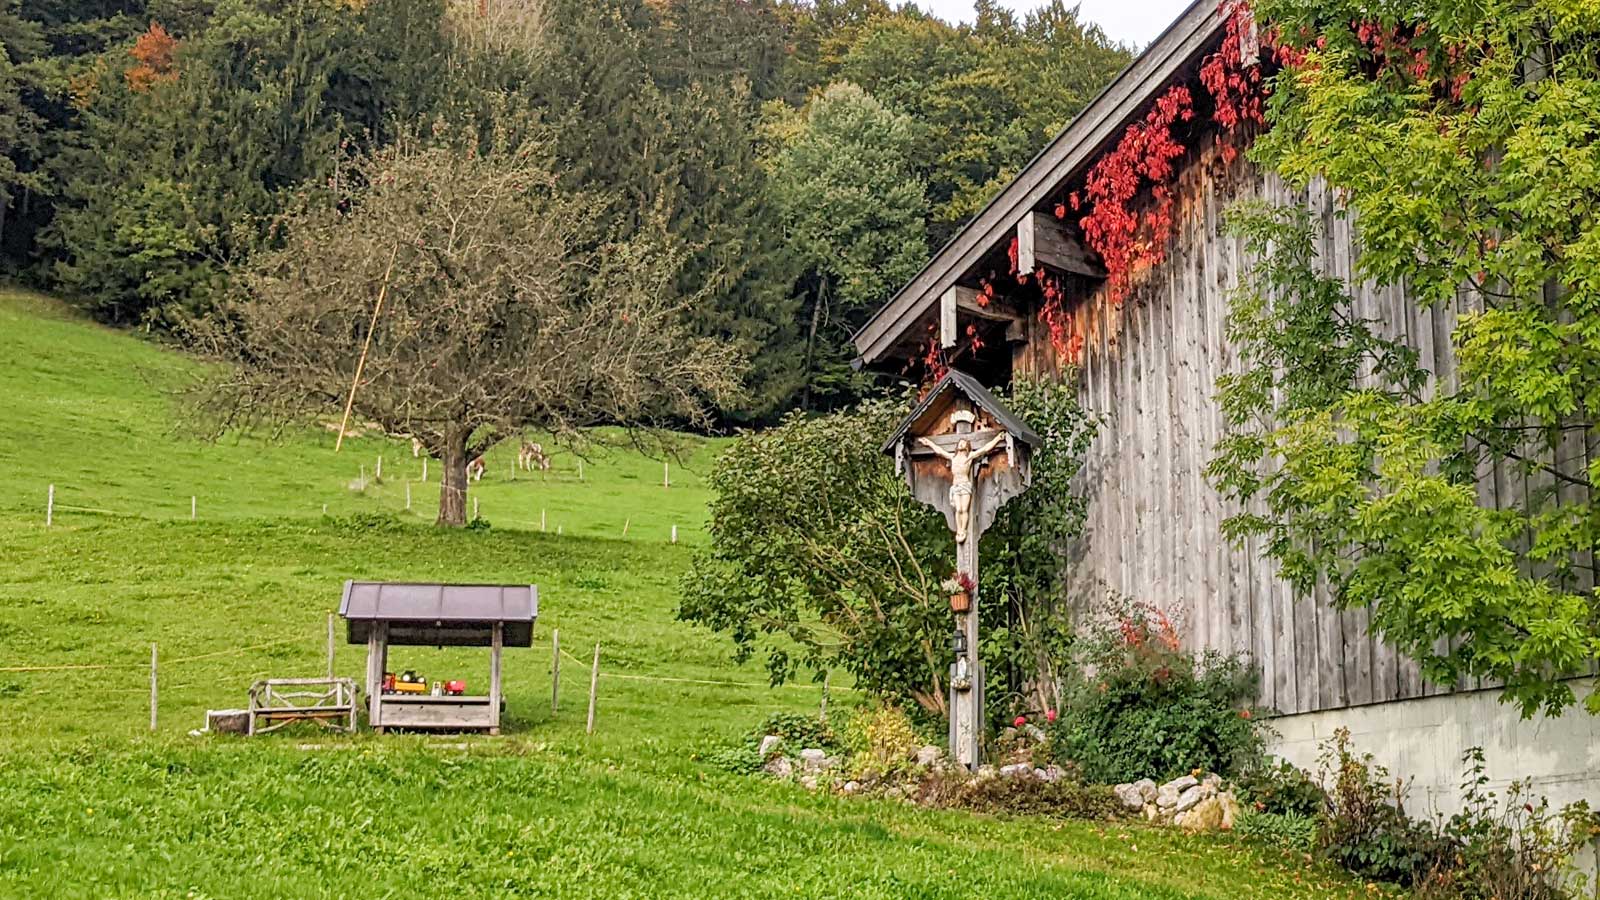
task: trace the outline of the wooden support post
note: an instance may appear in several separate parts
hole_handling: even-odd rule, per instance
[[[428,457],[423,457],[421,481],[426,483],[428,479]]]
[[[197,520],[197,498],[192,495],[191,498],[191,521]]]
[[[375,480],[380,481],[382,480],[382,468],[383,458],[381,454],[377,458],[375,466]]]
[[[50,484],[48,488],[47,497],[47,505],[46,522],[47,528],[53,524],[53,513],[55,490],[54,484]]]
[[[541,507],[540,520],[540,531],[542,532],[546,531],[546,510]]]
[[[501,712],[501,665],[504,636],[504,623],[495,621],[492,631],[490,685],[490,718],[491,724],[489,732],[492,736],[500,734]]]
[[[584,464],[581,458],[578,461],[578,477],[580,482],[584,481]]]
[[[1040,266],[1075,274],[1096,278],[1106,278],[1106,270],[1092,256],[1081,241],[1050,214],[1031,210],[1019,221],[1016,232],[1018,245],[1017,265],[1020,272],[1032,273]]]
[[[678,526],[674,524],[671,527],[670,540],[672,544],[676,544],[678,541]]]
[[[940,302],[939,329],[940,347],[946,349],[954,347],[958,341],[957,322],[957,304],[958,292],[963,288],[953,285],[941,295]]]
[[[411,483],[407,480],[405,487],[405,508],[409,511],[412,507]]]
[[[330,612],[327,616],[326,645],[326,674],[328,679],[333,679],[334,675],[335,631],[334,614]]]
[[[559,630],[555,628],[552,632],[552,652],[551,673],[552,683],[551,712],[553,717],[557,712],[559,693],[559,669],[560,663]]]
[[[591,673],[586,734],[592,734],[595,726],[597,690],[599,669],[600,646],[598,642],[595,646]]]
[[[157,675],[158,657],[157,643],[151,643],[150,672],[150,729],[153,733],[157,730],[158,718],[158,679]]]
[[[670,488],[671,484],[670,479],[670,462],[663,460],[663,488]]]

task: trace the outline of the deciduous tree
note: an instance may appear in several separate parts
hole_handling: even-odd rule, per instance
[[[465,524],[466,464],[498,442],[533,428],[569,435],[583,427],[604,424],[705,423],[709,404],[730,401],[743,363],[729,343],[693,335],[685,316],[695,299],[673,288],[681,257],[669,239],[592,244],[591,198],[566,193],[534,147],[497,148],[491,153],[403,143],[356,161],[348,177],[361,188],[343,199],[315,191],[277,222],[278,244],[253,256],[236,275],[237,297],[194,330],[195,345],[224,364],[196,398],[223,427],[319,416],[337,419],[359,367],[353,413],[390,431],[415,435],[443,464],[439,525]]]
[[[1389,3],[1261,0],[1256,7],[1288,68],[1273,83],[1269,131],[1257,146],[1256,156],[1297,185],[1321,178],[1344,199],[1360,242],[1358,279],[1401,288],[1432,317],[1460,313],[1447,355],[1420,356],[1353,312],[1350,284],[1319,269],[1311,224],[1296,214],[1257,210],[1240,221],[1264,261],[1233,310],[1233,330],[1250,368],[1223,382],[1223,403],[1235,425],[1212,469],[1220,484],[1242,501],[1260,501],[1229,525],[1237,536],[1257,532],[1302,591],[1326,578],[1339,604],[1367,607],[1384,638],[1418,659],[1429,679],[1449,685],[1463,678],[1495,679],[1525,714],[1560,710],[1575,701],[1571,681],[1600,656],[1600,602],[1595,591],[1600,512],[1600,212],[1600,16],[1592,6],[1535,0]],[[1600,694],[1590,694],[1589,708],[1600,713]]]

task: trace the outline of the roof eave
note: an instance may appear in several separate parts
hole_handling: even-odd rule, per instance
[[[1214,0],[1196,0],[1006,186],[852,337],[860,362],[871,365],[881,362],[900,336],[930,309],[940,296],[1013,229],[1020,218],[1052,193],[1064,179],[1082,167],[1164,85],[1213,41],[1225,24]]]

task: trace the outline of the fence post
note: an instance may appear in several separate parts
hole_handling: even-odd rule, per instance
[[[334,676],[335,632],[334,614],[330,611],[327,615],[327,642],[326,646],[327,668],[327,678],[331,680]]]
[[[158,653],[157,644],[153,642],[151,646],[150,673],[150,730],[154,733],[157,729],[158,693],[157,667],[158,663]]]
[[[381,454],[377,457],[375,469],[375,480],[382,481],[382,468],[383,458]]]
[[[595,646],[591,675],[586,734],[592,734],[594,730],[596,711],[596,702],[600,653],[600,646],[598,642]]]
[[[559,643],[559,629],[553,629],[552,634],[552,688],[551,707],[552,717],[556,714],[558,709],[560,652]]]
[[[475,497],[473,499],[473,513],[472,517],[476,521],[479,517],[479,498]]]
[[[584,481],[584,464],[581,458],[578,461],[578,477],[580,482]]]
[[[540,523],[540,531],[542,532],[546,531],[546,512],[545,508],[541,508]]]
[[[48,488],[47,499],[47,507],[46,522],[47,528],[53,524],[53,513],[55,489],[54,485],[50,484]]]
[[[408,480],[405,485],[405,506],[406,510],[410,510],[412,507],[411,484]]]
[[[428,457],[424,456],[422,462],[422,472],[421,481],[426,483],[428,479]]]
[[[196,497],[192,495],[191,498],[191,521],[197,520],[197,502]]]
[[[678,541],[678,526],[674,524],[671,527],[671,537],[670,539],[672,544],[676,544]]]
[[[663,488],[670,488],[670,462],[663,460]]]

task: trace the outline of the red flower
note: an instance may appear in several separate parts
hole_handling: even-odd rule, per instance
[[[1020,715],[1015,718],[1014,723],[1013,722],[1014,727],[1020,728],[1027,724],[1027,720],[1025,716]]]
[[[1046,710],[1046,721],[1054,723],[1057,719],[1057,712],[1053,709]]]

